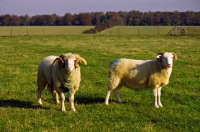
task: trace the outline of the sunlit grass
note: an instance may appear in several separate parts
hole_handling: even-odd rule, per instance
[[[86,35],[44,36],[24,36],[0,37],[0,46],[1,50],[0,65],[1,72],[0,73],[0,120],[1,124],[0,129],[2,131],[76,131],[78,132],[83,131],[159,131],[199,131],[200,92],[199,88],[200,66],[199,56],[200,46],[199,39],[188,37],[150,36],[112,35]],[[111,95],[110,105],[106,106],[104,102],[108,79],[108,65],[111,60],[118,58],[155,59],[157,53],[163,51],[172,51],[177,54],[178,60],[174,62],[173,72],[168,85],[162,88],[162,97],[163,108],[156,109],[153,105],[153,96],[151,90],[134,91],[123,87],[120,92],[123,103],[120,104],[116,103],[114,95]],[[82,79],[80,88],[75,95],[75,102],[76,112],[72,112],[68,111],[64,113],[59,110],[60,105],[56,105],[51,94],[45,89],[42,95],[44,106],[39,106],[36,101],[37,91],[36,83],[37,67],[41,59],[49,55],[59,55],[66,52],[78,53],[87,60],[88,66],[81,65]],[[69,108],[69,104],[66,99],[66,108]]]

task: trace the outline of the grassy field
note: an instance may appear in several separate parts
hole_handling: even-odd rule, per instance
[[[173,29],[174,26],[117,26],[115,27],[114,27],[105,31],[103,34],[110,35],[165,35],[172,29]]]
[[[113,131],[128,132],[134,131],[141,132],[157,132],[155,131],[168,132],[196,132],[200,131],[200,89],[199,84],[200,72],[200,40],[191,37],[157,36],[106,35],[51,35],[41,36],[26,36],[0,37],[0,47],[1,51],[0,64],[0,131],[4,132],[19,132],[23,131],[36,132],[64,132],[68,131],[79,132],[83,131],[92,132],[97,131],[109,132]],[[173,72],[170,79],[170,83],[167,86],[163,87],[161,100],[164,107],[158,109],[154,108],[154,99],[152,93],[149,89],[145,90],[134,91],[123,87],[120,92],[123,103],[120,104],[116,103],[114,95],[111,95],[110,105],[106,106],[104,102],[108,79],[108,66],[110,61],[117,58],[154,59],[159,51],[172,51],[177,54],[178,60],[174,62]],[[81,69],[82,73],[82,79],[80,88],[75,95],[75,102],[76,112],[63,112],[59,111],[60,105],[56,105],[51,94],[45,89],[42,96],[43,102],[43,106],[39,106],[36,101],[37,91],[36,83],[37,67],[41,59],[49,55],[59,55],[66,52],[78,53],[88,61],[88,66],[82,65]],[[69,104],[66,100],[66,108],[69,108]]]
[[[82,34],[83,31],[89,29],[93,28],[95,26],[1,26],[0,29],[0,36],[8,36],[25,35],[78,35]]]
[[[23,36],[42,35],[81,35],[84,30],[88,30],[89,29],[94,28],[94,26],[0,26],[0,36]],[[108,29],[98,34],[103,35],[167,35],[167,34],[170,30],[174,28],[174,26],[115,26],[115,27]],[[181,29],[181,27],[185,29],[187,34],[192,34],[196,33],[200,34],[200,27],[196,26],[179,26]],[[190,29],[193,28],[199,32],[194,32]],[[175,34],[174,30],[172,33]],[[176,33],[180,34],[179,31]]]

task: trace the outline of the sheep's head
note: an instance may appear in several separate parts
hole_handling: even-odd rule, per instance
[[[173,64],[173,59],[177,59],[177,57],[175,53],[171,52],[165,52],[163,53],[158,53],[157,58],[158,61],[160,61],[163,67],[171,68]]]
[[[66,69],[70,72],[75,68],[76,68],[80,67],[80,63],[83,62],[84,62],[85,65],[87,65],[87,64],[86,60],[79,55],[77,54],[67,53],[69,54],[63,54],[58,57],[60,58],[56,58],[53,63],[53,66],[57,61],[59,64],[59,66]]]
[[[68,70],[70,73],[75,67],[75,63],[76,57],[71,53],[67,53],[69,54],[63,54],[58,57],[60,58],[56,58],[53,63],[54,66],[56,62],[58,62],[60,67],[64,68]]]

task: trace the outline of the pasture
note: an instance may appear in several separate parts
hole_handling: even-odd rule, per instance
[[[86,30],[94,28],[94,26],[0,26],[0,36],[30,36],[35,35],[33,36],[40,35],[81,35],[84,30]],[[174,26],[115,26],[99,33],[96,35],[167,35],[167,34],[170,30],[174,28]],[[186,34],[200,34],[200,31],[198,26],[179,26],[179,28],[183,28],[186,30]],[[176,33],[180,34],[180,31],[176,31]],[[174,30],[172,33],[175,34]],[[194,29],[195,31],[195,32],[193,31]],[[190,29],[192,28],[193,30]]]
[[[0,36],[10,36],[27,35],[25,36],[34,35],[78,35],[82,34],[83,31],[89,29],[93,28],[95,26],[3,26],[1,27],[0,28]]]
[[[8,36],[0,37],[0,47],[1,51],[0,64],[0,130],[5,132],[32,131],[66,132],[97,131],[102,131],[106,132],[117,131],[125,132],[134,131],[142,132],[171,131],[196,131],[200,131],[200,118],[199,114],[200,108],[200,89],[199,84],[200,72],[200,43],[199,39],[185,36],[181,37],[154,35],[148,36],[144,35],[139,36],[127,35],[49,35],[45,36],[41,35],[37,36]],[[120,89],[120,94],[123,104],[116,103],[115,98],[112,93],[110,103],[107,107],[104,102],[108,79],[108,66],[110,61],[117,58],[152,59],[156,59],[156,54],[162,51],[172,51],[177,54],[178,60],[174,62],[174,68],[168,85],[162,88],[162,93],[161,100],[164,107],[158,109],[154,108],[154,99],[152,93],[149,89],[145,90],[134,91],[126,88]],[[41,106],[37,104],[37,88],[36,83],[37,67],[41,59],[49,55],[59,55],[66,52],[78,53],[88,61],[88,66],[82,65],[81,69],[82,73],[82,79],[80,88],[75,95],[75,102],[76,112],[62,112],[59,110],[60,106],[55,104],[52,95],[45,89],[42,95],[43,105]],[[66,100],[65,104],[67,109],[69,105],[66,92]]]

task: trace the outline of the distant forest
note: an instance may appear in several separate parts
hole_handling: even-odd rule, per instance
[[[39,15],[31,16],[27,15],[21,16],[7,14],[3,15],[0,16],[0,26],[64,26],[62,25],[71,26],[76,26],[80,25],[82,26],[87,25],[87,26],[91,25],[95,26],[100,25],[105,25],[108,27],[112,27],[117,25],[138,26],[171,26],[176,25],[195,26],[199,26],[200,24],[200,12],[189,11],[183,12],[176,11],[170,12],[159,12],[161,11],[153,12],[142,12],[134,10],[133,10],[129,12],[120,11],[118,12],[114,12],[110,11],[105,13],[103,12],[99,12],[83,13],[75,14],[67,13],[63,16],[59,16],[55,14],[49,15]]]

